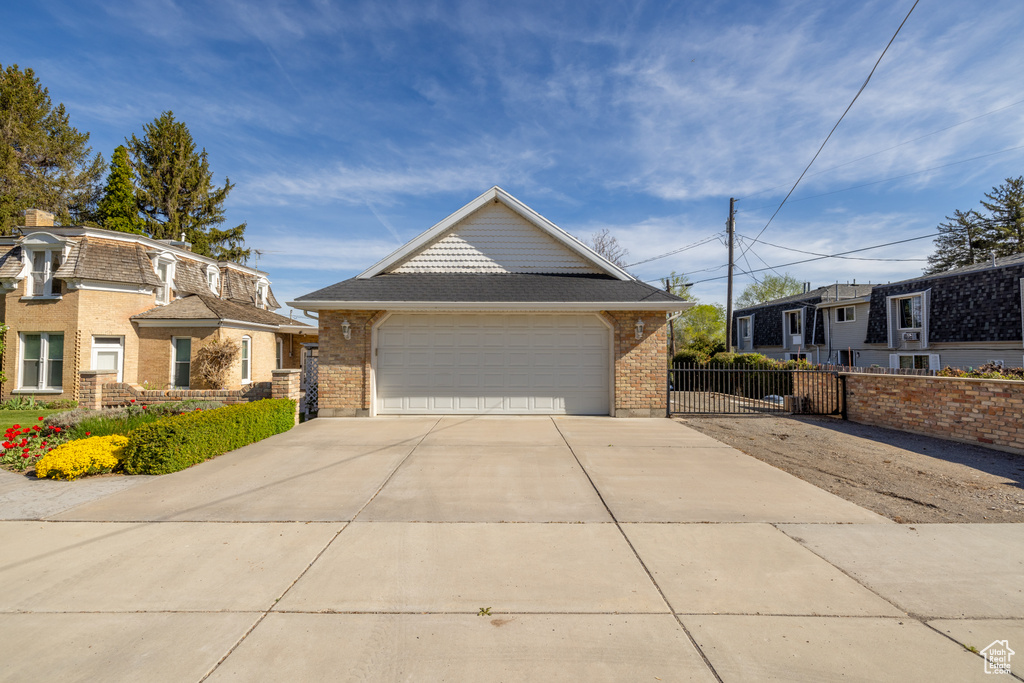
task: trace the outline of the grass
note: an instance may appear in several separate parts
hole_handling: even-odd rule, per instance
[[[65,411],[57,410],[33,409],[35,410],[0,410],[0,435],[15,424],[23,426],[29,426],[40,423],[37,419],[40,416],[44,416]]]

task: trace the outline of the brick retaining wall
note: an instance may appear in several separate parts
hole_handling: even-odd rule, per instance
[[[851,421],[983,446],[1024,455],[1024,382],[998,380],[843,373],[846,383],[846,417]]]

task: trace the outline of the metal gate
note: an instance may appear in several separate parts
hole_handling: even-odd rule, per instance
[[[318,412],[318,348],[316,344],[303,344],[302,369],[302,376],[299,389],[305,394],[305,400],[300,408],[306,420]]]
[[[842,413],[843,391],[842,380],[837,372],[818,369],[781,368],[769,366],[717,367],[697,364],[682,364],[668,371],[668,404],[670,413],[691,414],[794,414],[837,415]]]

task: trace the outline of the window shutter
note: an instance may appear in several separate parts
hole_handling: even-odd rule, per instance
[[[927,349],[929,344],[930,310],[930,288],[921,293],[922,301],[922,324],[920,336],[920,349]]]
[[[746,349],[747,352],[752,352],[757,345],[757,341],[755,335],[755,328],[754,326],[755,314],[751,313],[749,317],[750,344],[750,348]]]
[[[889,367],[893,369],[899,369],[899,358],[898,354],[889,354]]]
[[[939,354],[928,354],[929,364],[929,369],[936,371],[941,369],[940,360]]]

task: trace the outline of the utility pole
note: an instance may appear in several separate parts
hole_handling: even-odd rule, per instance
[[[726,334],[727,340],[726,347],[728,351],[733,351],[733,284],[735,220],[734,215],[735,199],[730,197],[730,202],[729,217],[727,222],[728,242],[728,266],[727,289],[727,309]]]
[[[670,363],[672,358],[674,358],[676,351],[676,345],[674,331],[674,322],[670,316],[668,324],[669,331],[669,353]],[[665,291],[672,294],[671,282],[670,278],[664,278]]]

